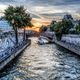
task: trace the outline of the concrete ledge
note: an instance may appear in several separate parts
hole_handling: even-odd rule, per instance
[[[76,54],[80,55],[80,48],[76,46],[68,44],[67,46],[67,43],[66,43],[59,41],[55,40],[54,42],[59,45],[71,51],[72,52],[76,53]]]
[[[19,50],[15,53],[11,55],[11,56],[1,63],[0,64],[0,70],[1,70],[11,61],[17,56],[27,47],[31,44],[31,40],[29,40],[27,44],[26,44]]]

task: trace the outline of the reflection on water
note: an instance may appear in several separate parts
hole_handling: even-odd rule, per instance
[[[0,79],[1,80],[80,80],[80,57],[79,57],[76,55],[72,53],[67,50],[66,50],[61,47],[54,44],[40,45],[38,45],[36,41],[37,41],[37,38],[30,38],[32,39],[32,43],[30,47],[26,49],[20,57],[16,60],[17,62],[13,64],[13,67],[7,71],[7,74]],[[3,74],[5,73],[4,71]]]

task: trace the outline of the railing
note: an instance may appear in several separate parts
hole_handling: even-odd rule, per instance
[[[0,59],[0,63],[2,63],[4,61],[13,54],[17,53],[16,52],[22,48],[24,47],[22,46],[24,46],[28,43],[30,43],[30,40],[26,40],[28,41],[23,41],[16,45],[12,47],[8,47],[6,50],[2,51],[1,52]]]

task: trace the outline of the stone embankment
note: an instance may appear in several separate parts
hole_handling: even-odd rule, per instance
[[[72,44],[65,42],[54,40],[55,43],[71,51],[79,55],[80,55],[80,46]]]
[[[0,58],[0,70],[1,70],[12,60],[17,56],[27,47],[31,44],[31,40],[26,40],[28,41],[23,41],[20,43],[12,47],[10,47],[4,51],[2,53],[1,51]]]

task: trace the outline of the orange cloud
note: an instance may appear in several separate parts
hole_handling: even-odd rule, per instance
[[[39,19],[33,18],[32,21],[33,27],[26,27],[26,30],[33,30],[39,32],[40,27],[43,25],[47,26],[47,24],[48,26],[51,21],[43,20],[44,19]]]
[[[44,25],[48,25],[51,21],[52,20],[43,19],[39,19],[33,18],[32,21],[33,25],[38,26],[42,27],[40,26]]]

